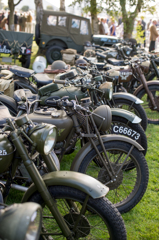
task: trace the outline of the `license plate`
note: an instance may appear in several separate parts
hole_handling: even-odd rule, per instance
[[[114,126],[113,124],[111,133],[113,134],[117,134],[124,135],[131,138],[135,140],[139,140],[140,136],[140,134],[132,129],[131,128],[115,125]]]

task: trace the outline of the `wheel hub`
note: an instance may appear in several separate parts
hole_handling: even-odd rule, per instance
[[[79,221],[75,231],[74,233],[74,237],[75,239],[84,238],[88,235],[89,235],[90,231],[90,226],[89,222],[86,217],[82,215],[80,218],[80,221]],[[74,226],[79,216],[79,214],[77,213],[72,213],[65,215],[64,218],[65,221],[71,231],[73,231]]]
[[[154,101],[156,105],[157,109],[153,109],[152,103],[151,102],[149,98],[149,108],[152,110],[157,111],[155,110],[159,111],[159,96],[154,96]]]
[[[114,177],[114,181],[107,184],[107,188],[108,186],[110,190],[113,190],[118,188],[122,182],[123,180],[123,173],[121,170],[118,175],[116,176],[118,177]],[[104,184],[105,184],[110,181],[111,181],[111,179],[109,175],[107,169],[106,171],[105,167],[102,167],[98,175],[98,180]],[[115,173],[118,171],[121,166],[121,164],[119,164],[111,163],[111,165]],[[111,172],[111,170],[109,166],[110,165],[107,165],[110,172]]]

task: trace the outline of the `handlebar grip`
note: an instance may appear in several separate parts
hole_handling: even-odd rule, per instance
[[[88,58],[84,57],[82,58],[88,62],[90,62],[90,60]]]
[[[96,55],[102,58],[106,59],[106,55],[102,54],[103,53],[96,52]]]
[[[66,84],[68,82],[65,80],[61,80],[53,79],[53,83],[62,84]]]

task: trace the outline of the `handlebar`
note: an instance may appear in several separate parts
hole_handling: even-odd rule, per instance
[[[61,80],[53,79],[53,83],[62,84],[67,84],[69,83],[65,80]]]

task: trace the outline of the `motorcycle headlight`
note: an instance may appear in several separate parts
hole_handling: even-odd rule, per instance
[[[44,154],[46,155],[50,153],[50,152],[53,148],[56,142],[57,133],[57,129],[56,126],[47,124],[46,125],[42,124],[43,125],[37,125],[32,129],[30,130],[29,135],[31,139],[35,144],[36,142],[36,149],[39,153]]]
[[[112,99],[113,91],[113,84],[110,82],[106,82],[102,84],[101,84],[99,88],[101,91],[102,89],[102,91],[104,94],[104,98],[108,100],[111,100]]]
[[[1,209],[0,218],[0,227],[1,225],[0,232],[0,239],[16,240],[18,235],[18,239],[32,240],[36,240],[39,239],[41,229],[42,219],[42,211],[41,206],[35,203],[30,203],[26,202],[28,203],[19,204],[15,204],[2,210]]]

